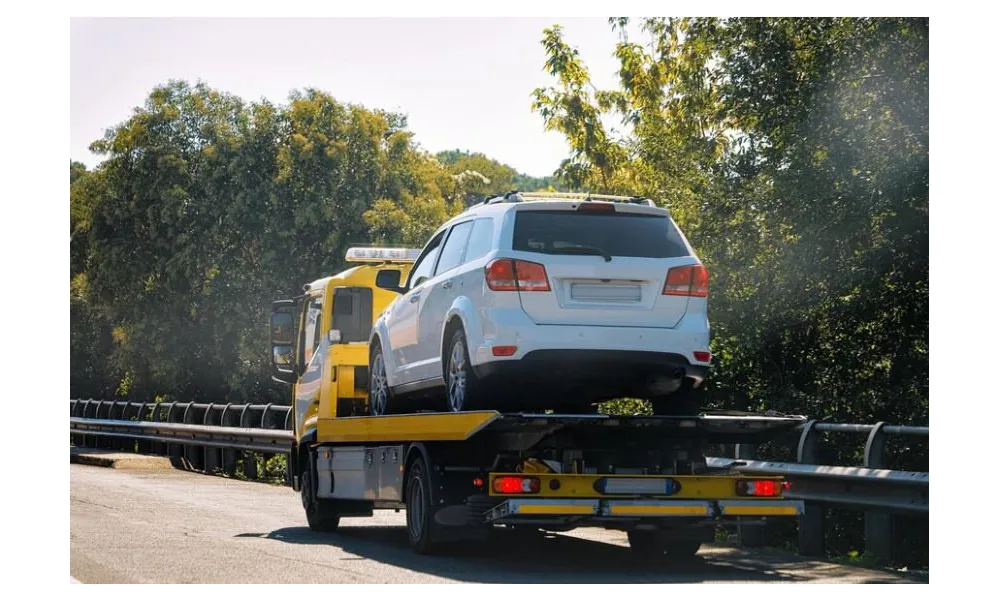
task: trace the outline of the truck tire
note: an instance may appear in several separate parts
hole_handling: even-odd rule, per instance
[[[321,532],[335,532],[339,525],[339,515],[337,514],[335,501],[327,499],[319,499],[316,494],[317,484],[315,452],[309,450],[307,459],[304,463],[301,478],[301,498],[309,527],[312,531]]]
[[[645,559],[656,559],[664,556],[674,560],[684,560],[693,558],[701,547],[701,542],[696,540],[678,539],[671,539],[659,531],[634,530],[627,533],[630,549],[636,554]]]
[[[431,489],[430,474],[424,459],[420,457],[415,460],[409,470],[406,486],[406,518],[408,539],[410,547],[419,554],[428,554],[433,552],[435,548],[433,537],[433,507],[431,501]]]
[[[448,344],[444,370],[446,410],[450,412],[459,412],[479,409],[485,404],[484,391],[471,365],[465,334],[463,329],[459,328],[454,331]]]

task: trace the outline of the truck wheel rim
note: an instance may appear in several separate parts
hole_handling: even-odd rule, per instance
[[[464,405],[464,400],[466,388],[465,357],[464,344],[460,339],[454,344],[449,362],[448,387],[448,394],[449,408],[455,412],[460,412]]]
[[[386,408],[388,393],[384,361],[381,352],[375,356],[372,368],[372,381],[371,385],[372,393],[372,412],[377,415],[382,415],[386,414]]]
[[[407,519],[411,537],[415,540],[421,539],[423,527],[424,509],[423,486],[421,478],[414,478],[410,485],[409,501],[407,507]]]

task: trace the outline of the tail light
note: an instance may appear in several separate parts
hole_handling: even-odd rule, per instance
[[[550,291],[547,275],[544,265],[528,261],[508,259],[496,259],[488,264],[485,268],[486,283],[491,290],[498,291],[520,291],[524,292],[535,291]]]
[[[696,297],[708,297],[708,271],[701,265],[689,265],[691,266],[676,267],[669,269],[663,291],[663,295],[689,296]]]
[[[736,486],[736,490],[737,494],[742,496],[771,497],[780,496],[783,491],[788,487],[783,482],[774,480],[738,480]]]
[[[612,213],[616,212],[615,205],[608,202],[592,202],[582,202],[577,209],[578,212],[591,212]]]
[[[540,479],[533,477],[505,476],[494,478],[492,485],[493,491],[500,494],[513,494],[538,493],[540,489]]]

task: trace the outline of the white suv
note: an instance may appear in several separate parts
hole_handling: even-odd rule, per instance
[[[414,409],[413,400],[436,399],[449,412],[482,409],[521,410],[592,411],[594,403],[620,397],[649,398],[657,414],[689,414],[697,409],[691,391],[702,383],[710,364],[707,300],[708,274],[667,211],[646,200],[576,194],[509,194],[478,204],[441,226],[420,253],[405,284],[381,281],[376,284],[401,294],[376,320],[370,340],[369,410],[375,415]]]

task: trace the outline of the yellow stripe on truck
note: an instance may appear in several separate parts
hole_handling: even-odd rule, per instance
[[[519,504],[516,509],[516,514],[595,514],[595,510],[593,505],[572,505],[540,504],[536,505],[530,504]]]
[[[614,515],[682,515],[703,516],[708,514],[708,506],[682,505],[677,506],[665,505],[616,504],[612,502],[609,507],[609,514]]]

